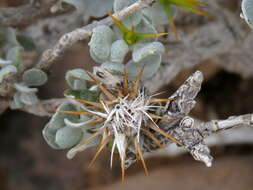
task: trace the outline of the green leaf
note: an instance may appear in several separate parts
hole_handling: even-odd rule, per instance
[[[23,79],[23,81],[26,85],[31,86],[40,86],[46,83],[47,81],[47,77],[46,73],[39,69],[31,68],[33,69],[30,69],[24,72],[22,77]]]
[[[81,139],[83,134],[82,130],[79,128],[63,127],[56,132],[55,141],[58,146],[64,149],[72,147],[78,143]]]
[[[64,94],[68,96],[73,96],[74,98],[87,100],[91,101],[95,101],[98,102],[99,100],[100,93],[97,91],[93,91],[82,89],[84,90],[77,90],[67,89],[69,90],[65,90]]]

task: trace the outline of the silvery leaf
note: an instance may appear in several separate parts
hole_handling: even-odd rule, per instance
[[[83,145],[74,147],[68,151],[67,156],[68,160],[69,159],[75,158],[73,157],[79,152],[81,152],[90,147],[92,147],[98,145],[101,139],[101,137],[97,136],[87,143]],[[84,140],[91,136],[93,134],[91,134],[87,132],[85,133],[84,131],[82,140]]]
[[[13,97],[13,101],[11,103],[10,108],[13,109],[19,109],[23,107],[24,107],[24,103],[22,103],[20,99],[21,93],[20,92],[16,92]]]
[[[44,128],[42,132],[44,138],[50,147],[54,148],[55,149],[62,149],[57,143],[56,145],[55,139],[56,131],[51,129],[50,128],[48,123]]]
[[[142,11],[138,11],[134,13],[130,15],[129,15],[123,19],[122,23],[128,27],[131,28],[129,27],[135,26],[139,24],[142,18]],[[136,2],[138,1],[136,0],[115,0],[113,6],[114,12],[117,12],[127,7]]]
[[[137,32],[142,33],[157,33],[156,29],[155,28],[152,24],[147,18],[143,17],[140,23],[137,25],[136,30]],[[150,40],[154,41],[153,37],[152,39],[148,40],[150,41]]]
[[[87,87],[86,80],[90,80],[90,78],[86,72],[85,70],[81,69],[75,69],[68,71],[66,74],[65,78],[68,84],[72,89],[77,90],[82,89],[86,89]]]
[[[139,62],[135,62],[132,60],[128,62],[126,66],[126,70],[128,71],[130,79],[131,78],[137,77],[136,76],[143,66],[144,65],[145,65],[143,74],[142,79],[143,80],[145,80],[153,76],[158,70],[160,66],[161,62],[161,55],[150,55],[143,59]]]
[[[81,129],[77,128],[64,127],[60,129],[56,132],[55,141],[56,143],[59,147],[64,149],[69,148],[75,145],[79,142],[82,137],[83,133]]]
[[[48,144],[53,148],[58,149],[62,149],[55,141],[56,131],[66,126],[64,120],[66,118],[67,118],[72,121],[78,120],[79,119],[78,115],[67,114],[65,113],[56,112],[52,117],[49,122],[45,127],[43,130],[43,136]],[[62,110],[63,111],[75,111],[75,107],[71,104],[67,103],[64,103],[58,107],[57,110],[58,111]]]
[[[22,77],[23,79],[23,81],[26,85],[31,86],[40,86],[46,83],[47,81],[47,77],[46,73],[39,69],[32,68],[34,69],[30,69],[24,72]]]
[[[132,58],[134,62],[138,62],[147,57],[148,56],[156,54],[161,54],[165,52],[165,49],[162,43],[158,42],[151,42],[153,43],[148,43],[138,44],[134,47],[133,51]]]
[[[35,93],[33,92],[31,93],[21,93],[20,98],[21,102],[25,104],[26,105],[32,105],[37,104],[39,100],[38,99]]]
[[[4,67],[0,70],[0,84],[2,82],[4,78],[11,74],[17,73],[17,68],[15,66],[11,65],[8,65]]]
[[[111,46],[115,38],[115,34],[114,33],[109,26],[102,25],[100,26],[99,26],[94,29],[93,28],[93,33],[90,41],[88,45],[90,46],[90,53],[92,54],[92,58],[100,63],[104,62],[109,60],[110,56],[110,52]]]
[[[124,65],[120,63],[110,62],[106,62],[102,64],[101,67],[111,72],[112,73],[115,71],[119,72],[123,72],[124,70]]]
[[[123,40],[118,40],[114,42],[113,41],[111,48],[111,61],[113,62],[122,63],[124,59],[126,54],[128,53],[129,49],[129,48],[125,41]]]
[[[49,122],[50,128],[54,130],[57,130],[65,126],[66,126],[64,120],[66,118],[70,120],[71,121],[76,121],[80,118],[79,117],[78,115],[64,113],[56,112],[52,117]],[[64,103],[58,107],[57,111],[76,111],[75,106],[71,104],[67,103]]]
[[[90,122],[92,120],[94,120],[89,118],[88,120],[83,121],[73,122],[66,118],[65,117],[64,121],[66,125],[66,126],[74,128],[79,128],[86,127],[86,124]]]

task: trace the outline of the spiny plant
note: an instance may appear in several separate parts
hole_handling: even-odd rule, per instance
[[[112,144],[111,153],[111,165],[112,167],[113,155],[116,147],[120,156],[122,172],[122,180],[124,177],[124,168],[127,149],[129,149],[137,155],[141,160],[146,173],[147,171],[141,148],[143,141],[141,143],[143,136],[152,139],[160,148],[162,143],[151,133],[157,132],[176,143],[180,144],[177,140],[160,129],[157,125],[155,121],[160,120],[170,120],[170,118],[157,115],[157,109],[162,108],[162,104],[175,99],[159,99],[149,95],[148,94],[146,89],[140,85],[141,76],[143,72],[143,67],[134,81],[129,81],[127,72],[125,71],[123,76],[119,78],[119,81],[113,86],[108,87],[100,83],[93,74],[89,73],[88,74],[92,80],[98,87],[100,89],[102,98],[98,101],[91,101],[83,99],[79,99],[67,94],[66,97],[83,104],[84,111],[69,111],[59,110],[58,112],[63,113],[90,116],[94,116],[94,119],[86,124],[87,126],[101,123],[100,127],[96,128],[93,135],[79,143],[75,148],[77,148],[86,144],[98,135],[102,135],[98,150],[91,162],[91,165],[93,163],[99,154],[107,144]],[[84,106],[93,106],[94,109],[89,109]],[[108,72],[104,71],[110,76]]]
[[[141,41],[146,40],[152,38],[163,36],[167,35],[169,33],[137,33],[135,30],[135,26],[132,26],[131,29],[128,29],[121,21],[116,18],[110,13],[109,14],[114,22],[116,24],[123,35],[123,38],[128,45],[133,45]]]
[[[64,94],[69,102],[61,105],[43,130],[43,136],[50,146],[56,149],[62,149],[71,148],[66,155],[70,160],[78,153],[92,146],[98,146],[97,152],[92,160],[90,165],[94,162],[103,149],[108,148],[111,152],[111,168],[113,163],[113,154],[118,152],[121,164],[122,178],[124,180],[126,162],[129,153],[134,154],[142,162],[146,175],[147,169],[142,151],[151,145],[163,148],[164,140],[157,138],[161,136],[181,146],[180,142],[164,131],[156,124],[163,120],[171,120],[171,118],[164,116],[165,106],[168,102],[176,100],[171,98],[159,99],[154,95],[150,94],[148,89],[143,86],[142,81],[151,78],[158,70],[160,66],[162,54],[166,51],[162,43],[157,41],[157,37],[165,36],[168,33],[159,33],[156,31],[152,16],[142,10],[128,16],[121,21],[110,13],[109,14],[115,25],[111,27],[105,25],[97,26],[93,31],[89,44],[90,50],[90,54],[93,60],[102,65],[93,68],[93,73],[88,72],[81,69],[74,69],[67,72],[66,79],[70,89],[66,90]],[[155,2],[167,6],[167,11],[171,11],[172,5],[177,5],[197,13],[203,13],[194,8],[202,7],[203,4],[194,0],[173,0],[169,1],[159,1]],[[115,0],[113,6],[115,12],[119,11],[137,1],[135,0]],[[131,52],[130,60],[126,61],[126,56]]]

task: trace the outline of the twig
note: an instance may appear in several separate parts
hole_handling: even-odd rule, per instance
[[[183,69],[192,67],[202,62],[207,61],[217,65],[230,72],[234,72],[244,77],[253,77],[253,66],[252,62],[253,58],[252,49],[253,39],[252,30],[240,19],[239,14],[233,13],[220,5],[218,1],[207,0],[208,6],[208,11],[216,17],[213,19],[209,19],[201,17],[197,17],[192,14],[187,15],[179,14],[176,18],[177,23],[179,23],[178,32],[182,31],[182,38],[179,42],[171,41],[167,41],[166,48],[168,50],[167,54],[163,55],[163,62],[164,62],[157,73],[152,80],[147,81],[146,85],[152,92],[156,91],[166,84],[167,84]],[[184,27],[191,28],[190,32],[183,32]]]
[[[97,21],[94,22],[81,28],[76,29],[73,31],[62,36],[56,44],[52,48],[47,50],[43,53],[39,62],[35,67],[41,69],[45,71],[47,71],[55,61],[59,59],[64,52],[78,42],[87,38],[91,35],[92,35],[92,30],[96,27],[100,25],[112,25],[113,23],[110,17],[107,17],[107,18]],[[147,6],[156,0],[141,0],[133,4],[114,14],[114,16],[120,20],[121,20],[127,16]],[[12,87],[15,82],[18,81],[18,77],[21,73],[17,73],[17,74],[6,77],[0,85],[0,96],[12,96],[13,92],[13,87]]]
[[[105,18],[99,21],[95,21],[92,23],[81,28],[76,29],[73,31],[62,36],[56,44],[50,49],[46,50],[43,54],[39,63],[36,67],[42,69],[46,70],[58,59],[59,59],[64,52],[78,42],[87,38],[92,35],[92,32],[94,28],[100,25],[107,25],[109,26],[113,24],[113,23],[110,17]],[[114,14],[112,15],[114,16],[120,20],[124,19],[127,16],[146,7],[150,4],[156,0],[141,0],[133,4]]]
[[[63,103],[68,101],[69,100],[63,98],[61,99],[53,99],[45,100],[41,101],[37,104],[29,106],[27,106],[21,109],[21,110],[25,112],[30,113],[37,116],[52,116],[57,108],[57,107]]]
[[[21,27],[26,26],[36,21],[40,18],[45,17],[50,15],[50,10],[53,5],[57,3],[58,0],[37,0],[33,2],[35,3],[31,3],[15,8],[0,8],[0,26],[9,27]]]
[[[235,116],[231,117],[226,120],[215,120],[208,122],[203,122],[199,124],[196,124],[194,119],[188,116],[190,110],[194,107],[195,103],[194,99],[199,91],[200,90],[200,86],[203,80],[202,72],[197,71],[191,76],[185,82],[170,98],[176,97],[176,100],[169,103],[166,107],[166,111],[164,112],[164,116],[168,116],[174,119],[171,120],[163,121],[158,122],[158,126],[163,130],[178,140],[185,150],[191,153],[191,154],[196,160],[204,162],[206,166],[210,167],[212,163],[212,158],[210,154],[210,150],[204,141],[207,137],[213,134],[224,130],[241,126],[246,127],[253,127],[253,114],[249,114],[240,116]],[[136,161],[135,154],[129,152],[127,157],[126,168]],[[156,133],[156,138],[160,140],[163,144],[167,146],[173,142],[167,139]],[[151,152],[160,148],[150,143],[149,142],[148,147],[144,149],[144,152]]]

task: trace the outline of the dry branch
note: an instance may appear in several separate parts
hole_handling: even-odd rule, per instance
[[[157,123],[160,128],[178,140],[184,149],[188,151],[196,160],[204,162],[209,168],[212,164],[212,157],[209,149],[204,140],[209,136],[215,133],[232,128],[239,127],[253,127],[253,114],[248,114],[240,116],[236,116],[230,117],[226,120],[213,120],[209,122],[204,122],[198,123],[192,118],[188,115],[190,111],[196,103],[194,99],[199,91],[203,80],[203,76],[201,72],[197,71],[191,76],[185,82],[170,98],[176,98],[176,100],[170,102],[166,107],[164,114],[165,118],[167,116],[174,119],[167,121],[161,121]],[[146,153],[155,151],[161,148],[147,141],[146,147],[144,150]],[[129,152],[127,156],[126,167],[128,167],[137,160],[135,154]],[[162,136],[160,134],[156,134],[156,138],[160,140],[163,144],[163,145],[167,146],[172,143],[170,140],[166,139]]]
[[[23,27],[31,24],[41,18],[47,17],[51,14],[50,10],[52,6],[58,2],[60,0],[36,0],[32,3],[30,3],[14,8],[0,8],[0,26],[7,27]]]

